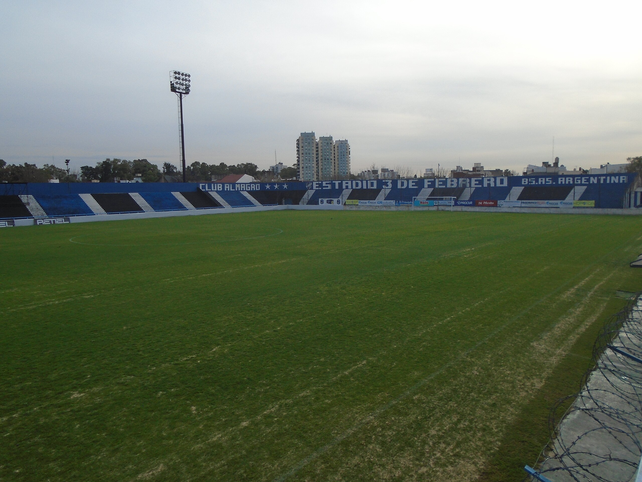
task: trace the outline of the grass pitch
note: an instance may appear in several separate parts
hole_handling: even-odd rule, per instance
[[[104,481],[247,480],[273,481],[330,480],[505,480],[522,478],[521,466],[533,462],[546,440],[547,400],[575,392],[599,323],[622,306],[614,291],[642,289],[641,273],[627,266],[642,250],[642,227],[637,217],[427,212],[294,212],[238,214],[7,229],[0,230],[0,480]]]

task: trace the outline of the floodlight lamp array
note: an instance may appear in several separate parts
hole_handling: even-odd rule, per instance
[[[190,74],[189,74],[173,70],[175,71],[170,71],[170,90],[173,92],[186,95],[190,93]]]

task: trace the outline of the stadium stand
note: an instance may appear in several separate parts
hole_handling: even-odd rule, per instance
[[[151,206],[154,211],[178,211],[186,209],[171,192],[141,192],[140,194],[143,199]]]
[[[460,198],[466,188],[464,187],[459,187],[457,188],[434,188],[430,195],[432,197],[451,197]]]
[[[129,213],[180,212],[213,209],[249,208],[287,205],[333,207],[346,203],[352,205],[411,205],[418,208],[438,206],[429,202],[414,202],[424,200],[451,199],[450,206],[492,208],[596,209],[618,209],[642,207],[640,181],[638,174],[623,173],[616,175],[548,176],[523,176],[465,179],[441,178],[382,180],[356,180],[266,183],[254,182],[230,183],[213,182],[209,183],[36,183],[0,183],[0,219],[40,219],[44,217],[91,216]]]
[[[187,192],[183,191],[179,193],[195,208],[198,209],[202,209],[222,207],[221,203],[220,203],[214,199],[206,193],[201,191],[197,191]]]
[[[40,205],[48,216],[65,216],[88,215],[94,214],[84,201],[77,195],[53,195],[49,196],[45,195],[40,195],[38,196],[34,196]]]
[[[259,203],[265,206],[286,205],[298,205],[306,191],[253,191],[251,194]]]
[[[141,212],[143,212],[143,210],[128,193],[97,193],[92,195],[92,196],[104,211],[108,213]]]
[[[347,199],[352,200],[376,200],[381,190],[375,189],[362,189],[358,190],[352,189]]]
[[[34,217],[18,195],[2,195],[0,198],[0,218],[27,218]]]
[[[566,199],[573,189],[573,186],[548,186],[544,187],[534,186],[525,186],[518,198],[518,200],[562,200]]]
[[[224,201],[228,203],[230,207],[251,207],[256,205],[252,201],[242,194],[242,191],[222,191],[218,193]]]

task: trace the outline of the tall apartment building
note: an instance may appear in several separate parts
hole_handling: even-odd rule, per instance
[[[336,173],[334,177],[347,178],[350,174],[350,147],[347,140],[337,140],[334,144],[334,157],[333,172]]]
[[[326,137],[320,137],[317,144],[318,146],[317,179],[321,180],[328,179],[332,179],[333,175],[334,153],[334,144],[332,136],[328,136]]]
[[[297,176],[299,180],[306,181],[313,181],[317,179],[317,144],[316,137],[314,132],[303,132],[297,140]]]
[[[347,140],[339,140],[334,142],[332,136],[321,137],[317,140],[314,132],[303,132],[297,140],[297,169],[298,179],[302,181],[313,181],[346,178],[350,175],[350,148]]]

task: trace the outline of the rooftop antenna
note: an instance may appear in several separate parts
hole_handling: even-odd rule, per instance
[[[553,163],[555,159],[554,150],[554,137],[553,135],[552,146],[552,161]]]

